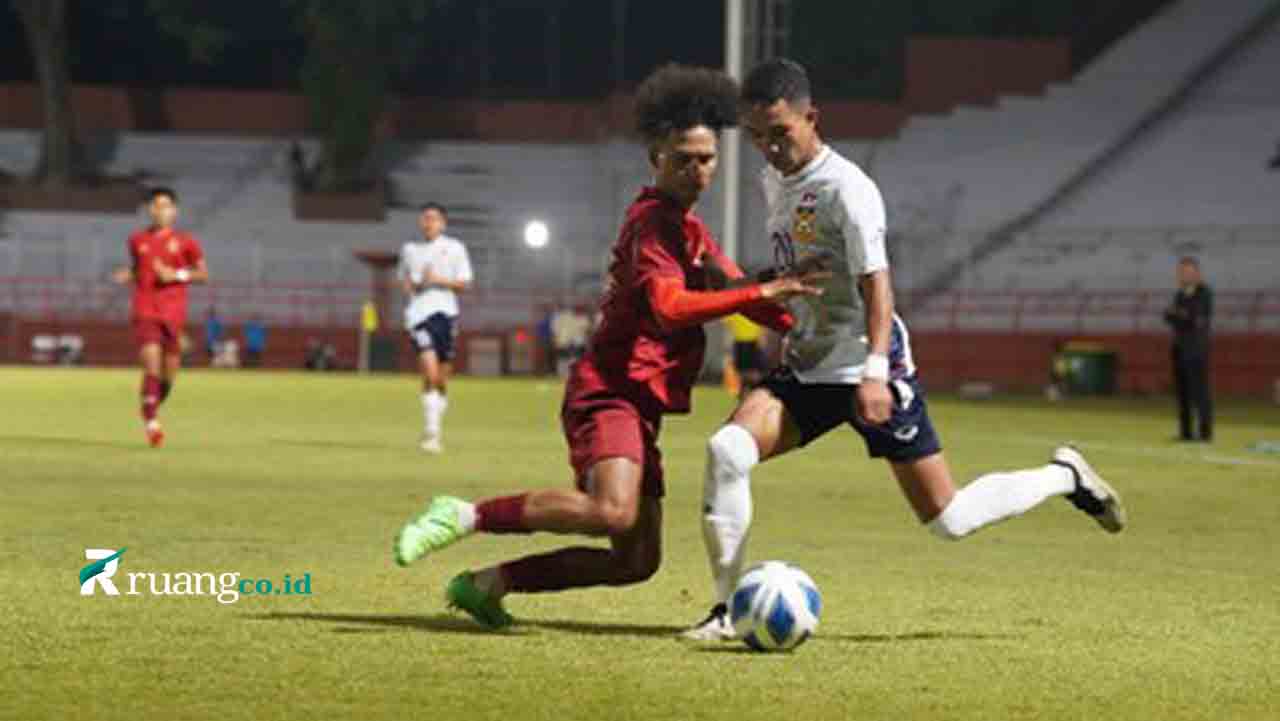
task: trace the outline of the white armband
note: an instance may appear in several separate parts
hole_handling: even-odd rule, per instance
[[[867,356],[864,369],[863,378],[867,380],[880,381],[887,381],[889,377],[889,363],[887,355],[874,353]]]
[[[183,268],[176,271],[175,276],[178,282],[187,283],[191,281],[191,274],[189,269]]]

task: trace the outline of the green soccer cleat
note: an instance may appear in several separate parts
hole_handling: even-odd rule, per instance
[[[401,566],[406,566],[432,552],[438,551],[451,545],[471,533],[459,522],[459,509],[466,501],[450,496],[436,496],[429,504],[426,511],[404,525],[393,542],[393,555],[396,563]]]
[[[474,574],[468,571],[455,576],[447,585],[445,595],[449,608],[462,610],[483,626],[495,630],[507,627],[514,623],[513,617],[504,609],[500,598],[492,596],[480,590],[475,584]]]

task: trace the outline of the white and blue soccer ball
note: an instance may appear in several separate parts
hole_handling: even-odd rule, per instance
[[[768,561],[751,567],[744,573],[730,599],[730,614],[736,634],[751,648],[758,651],[781,651],[793,649],[807,640],[817,628],[821,609],[821,596],[815,583],[806,573],[793,565],[778,561]]]

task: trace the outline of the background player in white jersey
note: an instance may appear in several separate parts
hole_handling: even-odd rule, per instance
[[[460,241],[444,234],[447,224],[447,211],[440,204],[428,203],[420,210],[419,223],[422,239],[404,244],[400,253],[398,274],[408,302],[404,315],[405,325],[418,356],[422,380],[422,400],[424,416],[424,430],[420,448],[429,453],[442,453],[441,428],[447,405],[447,382],[451,374],[456,320],[459,314],[457,294],[468,289],[474,277],[466,248]]]
[[[777,58],[754,68],[743,85],[743,127],[769,164],[763,178],[768,211],[768,229],[779,265],[788,266],[818,256],[828,256],[833,273],[822,295],[793,300],[789,305],[796,322],[787,337],[786,363],[743,399],[728,421],[709,439],[704,491],[704,536],[715,584],[715,603],[707,618],[684,634],[699,641],[733,637],[725,603],[741,571],[752,510],[748,473],[755,464],[798,448],[846,422],[863,437],[871,456],[886,458],[900,487],[921,522],[942,539],[960,539],[985,526],[1018,515],[1052,497],[1062,495],[1112,533],[1122,530],[1126,519],[1119,498],[1073,447],[1058,447],[1047,465],[1033,469],[984,475],[957,492],[917,378],[906,325],[895,314],[885,243],[885,207],[876,185],[858,167],[823,144],[817,130],[818,109],[813,105],[806,71],[795,62]]]

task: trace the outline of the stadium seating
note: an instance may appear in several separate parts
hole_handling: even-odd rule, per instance
[[[453,232],[469,243],[481,293],[591,292],[596,288],[624,208],[649,175],[641,145],[627,139],[597,144],[509,144],[442,141],[390,143],[379,151],[392,203],[384,223],[301,222],[293,219],[289,159],[291,139],[132,133],[89,137],[89,149],[109,171],[173,185],[182,196],[186,223],[202,238],[219,281],[230,286],[326,284],[362,287],[368,274],[350,255],[354,248],[394,249],[415,234],[416,206],[431,199],[450,207]],[[1265,168],[1280,139],[1280,87],[1273,78],[1280,61],[1280,23],[1273,23],[1196,87],[1186,102],[1129,145],[1106,168],[994,255],[964,272],[958,287],[988,291],[1166,289],[1173,259],[1188,252],[1204,255],[1207,274],[1222,289],[1280,288],[1280,173]],[[885,192],[898,287],[909,290],[967,254],[988,232],[1045,200],[1079,169],[1112,146],[1263,15],[1266,0],[1181,0],[1122,39],[1068,83],[1040,97],[1005,97],[993,108],[962,108],[948,115],[914,118],[896,139],[833,143],[838,149],[867,168]],[[100,279],[123,258],[123,239],[142,217],[65,213],[5,212],[0,218],[0,276]],[[747,264],[766,262],[772,254],[761,236],[764,212],[755,178],[763,161],[747,147],[743,157],[741,253]],[[0,131],[0,166],[21,171],[35,163],[37,144],[33,131]],[[521,228],[535,218],[551,227],[552,243],[540,252],[524,247]],[[256,297],[226,293],[199,297],[252,313]],[[718,192],[698,208],[715,231],[721,225]],[[498,303],[476,313],[497,322],[515,312]],[[310,158],[318,152],[314,140],[302,141]],[[325,317],[323,302],[303,314]],[[14,307],[12,298],[0,297],[0,310]]]
[[[1010,245],[964,273],[956,287],[985,290],[1163,288],[1170,285],[1174,261],[1184,254],[1200,255],[1208,277],[1221,289],[1280,289],[1280,193],[1280,173],[1266,167],[1280,140],[1280,86],[1274,82],[1275,69],[1280,63],[1280,22],[1275,22],[1191,94],[1183,106],[1156,125],[1103,172],[1046,215],[1032,230],[1019,234]],[[935,232],[905,239],[904,251],[921,266],[938,266],[960,257],[981,238],[981,234]]]
[[[1207,275],[1220,289],[1280,289],[1280,202],[1280,174],[1266,167],[1280,140],[1280,88],[1273,79],[1280,59],[1280,18],[1263,3],[1178,2],[1120,42],[1066,86],[1056,88],[1043,98],[1005,98],[992,110],[964,108],[949,116],[914,120],[897,141],[840,146],[871,169],[886,194],[900,287],[919,287],[963,259],[996,228],[1048,198],[1065,179],[1171,93],[1190,70],[1238,37],[1242,29],[1269,22],[1191,89],[1186,99],[1107,161],[1104,169],[1055,205],[993,255],[963,268],[952,289],[985,291],[1050,290],[1163,289],[1170,285],[1174,260],[1184,254],[1202,255]]]
[[[1102,219],[1110,226],[1136,227],[1206,225],[1280,225],[1280,172],[1266,168],[1280,143],[1280,82],[1276,82],[1280,60],[1280,22],[1195,93],[1181,112],[1151,132],[1116,165],[1045,220],[1046,227],[1090,226]]]
[[[963,230],[990,229],[1028,211],[1084,165],[1108,149],[1152,109],[1172,94],[1199,66],[1229,44],[1272,5],[1268,0],[1181,0],[1136,29],[1084,69],[1071,83],[1054,87],[1043,97],[1003,98],[995,108],[964,107],[948,115],[913,117],[897,139],[876,146],[869,166],[895,204],[918,202],[921,187],[937,198],[961,197],[951,208],[950,226]]]

